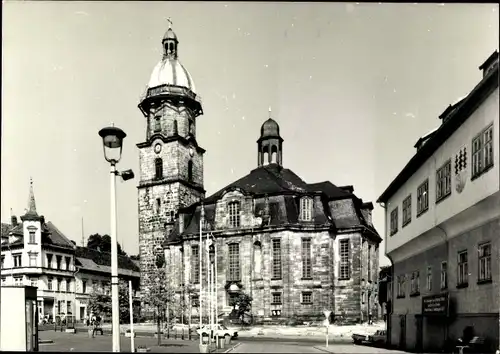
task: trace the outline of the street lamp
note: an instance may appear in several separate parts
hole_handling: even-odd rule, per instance
[[[209,248],[210,271],[209,281],[210,283],[210,312],[211,334],[211,338],[213,338],[214,334],[214,309],[216,305],[215,300],[214,302],[215,284],[214,267],[215,255],[215,246],[212,238]]]
[[[117,237],[116,206],[116,175],[121,176],[124,181],[134,178],[134,174],[132,170],[123,171],[121,173],[116,170],[116,164],[120,161],[122,152],[123,140],[126,136],[125,131],[113,126],[100,129],[99,134],[103,141],[103,150],[106,161],[110,163],[110,178],[111,186],[110,190],[111,212],[111,273],[112,307],[112,324],[113,346],[113,352],[120,352],[120,331],[119,308],[119,290],[118,267]]]

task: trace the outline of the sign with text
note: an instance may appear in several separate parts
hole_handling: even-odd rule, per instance
[[[425,315],[444,315],[444,316],[448,315],[449,305],[449,297],[448,293],[426,296],[422,298],[422,314]]]

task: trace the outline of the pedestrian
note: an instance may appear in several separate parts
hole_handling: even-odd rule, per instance
[[[372,312],[370,309],[369,316],[369,320],[368,324],[371,325],[373,324],[373,317]]]

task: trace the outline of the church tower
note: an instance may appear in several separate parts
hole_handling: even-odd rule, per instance
[[[139,237],[141,279],[150,269],[155,267],[156,255],[163,253],[162,244],[173,228],[178,209],[192,204],[205,196],[203,177],[203,155],[205,150],[198,146],[196,139],[196,118],[203,114],[201,101],[196,92],[193,80],[189,73],[179,61],[179,40],[170,25],[162,40],[163,53],[161,59],[153,70],[145,93],[141,99],[139,107],[146,120],[145,140],[137,145],[139,149],[140,175],[138,191]]]

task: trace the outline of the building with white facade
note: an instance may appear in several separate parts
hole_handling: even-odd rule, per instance
[[[419,139],[416,145],[416,153],[384,192],[377,201],[385,207],[386,233],[386,254],[392,261],[392,279],[389,294],[392,311],[388,317],[389,341],[402,349],[429,352],[455,343],[467,326],[473,326],[474,335],[486,338],[486,344],[492,351],[498,346],[500,293],[499,280],[500,214],[499,135],[499,91],[498,52],[494,52],[480,68],[484,76],[467,96],[447,108],[440,117],[442,124],[434,131]]]
[[[27,211],[21,218],[21,223],[15,216],[11,216],[11,224],[1,224],[1,265],[0,269],[1,285],[29,285],[38,287],[37,296],[39,321],[46,317],[55,319],[57,315],[74,315],[77,320],[82,320],[89,315],[87,309],[87,302],[92,290],[108,292],[111,281],[111,257],[109,253],[76,246],[74,242],[70,240],[52,223],[37,213],[32,183],[30,187],[29,203]],[[137,292],[140,277],[139,268],[129,257],[119,256],[119,273],[121,280],[133,280],[133,287]]]

